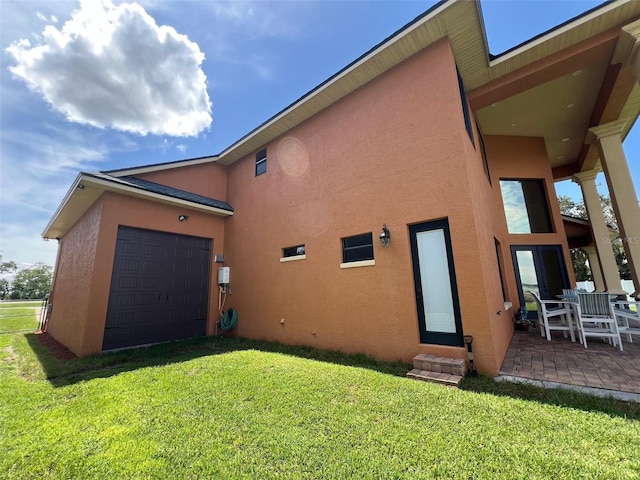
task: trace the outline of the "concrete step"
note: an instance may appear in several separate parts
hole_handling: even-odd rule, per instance
[[[441,384],[448,386],[453,386],[457,387],[463,377],[459,375],[415,369],[414,369],[407,373],[407,378]]]
[[[426,354],[417,354],[413,360],[413,368],[421,371],[425,371],[437,373],[441,373],[454,375],[462,377],[466,375],[467,369],[467,363],[465,359],[430,355]]]

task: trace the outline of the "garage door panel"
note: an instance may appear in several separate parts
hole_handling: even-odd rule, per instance
[[[128,291],[134,289],[159,291],[160,287],[160,281],[157,277],[143,276],[122,276],[117,279],[117,285],[114,286],[115,289]]]
[[[205,335],[209,295],[209,288],[211,239],[185,236],[171,233],[137,229],[130,227],[119,227],[103,343],[103,350],[133,346]]]

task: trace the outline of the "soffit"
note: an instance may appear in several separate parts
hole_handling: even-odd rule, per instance
[[[610,83],[611,61],[622,27],[640,16],[640,0],[613,2],[574,21],[512,50],[489,63],[490,82],[469,93],[482,132],[487,135],[532,136],[544,138],[551,168],[574,164],[583,169],[597,168],[597,151],[586,144],[588,127],[620,119],[629,119],[622,134],[625,137],[640,112],[640,99],[636,80],[629,67],[623,66]],[[538,84],[530,84],[537,74],[540,79]],[[491,85],[500,85],[492,90]]]

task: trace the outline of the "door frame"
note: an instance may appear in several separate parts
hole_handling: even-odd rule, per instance
[[[414,277],[414,291],[416,302],[420,340],[420,343],[453,346],[464,346],[460,307],[454,262],[448,218],[438,220],[409,225],[412,265]],[[455,332],[451,333],[430,331],[427,329],[423,297],[419,258],[418,254],[417,233],[435,230],[443,230],[451,292],[454,318]]]
[[[515,276],[517,291],[521,307],[525,305],[524,292],[522,286],[520,271],[516,255],[518,251],[532,251],[534,266],[539,283],[543,283],[543,288],[540,289],[540,298],[543,300],[555,300],[549,292],[548,283],[548,277],[541,256],[542,250],[555,251],[559,264],[563,288],[570,288],[569,278],[563,248],[561,244],[539,244],[537,245],[511,245],[511,253]],[[528,311],[528,318],[533,319],[537,319],[537,311]]]

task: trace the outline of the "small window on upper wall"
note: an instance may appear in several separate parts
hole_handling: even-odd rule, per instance
[[[282,258],[287,258],[305,256],[306,254],[305,245],[303,244],[304,245],[299,245],[291,247],[287,247],[282,249]]]
[[[509,234],[554,233],[548,206],[546,192],[543,180],[500,180],[500,186]]]
[[[255,170],[255,176],[261,175],[265,173],[267,168],[267,150],[266,148],[256,153]]]
[[[471,116],[468,103],[464,86],[462,78],[456,66],[457,76],[462,105],[465,127],[472,144],[475,149],[475,144],[473,130],[471,120]]]
[[[343,263],[347,263],[365,261],[374,259],[373,246],[373,237],[371,231],[369,233],[348,237],[342,239]]]

